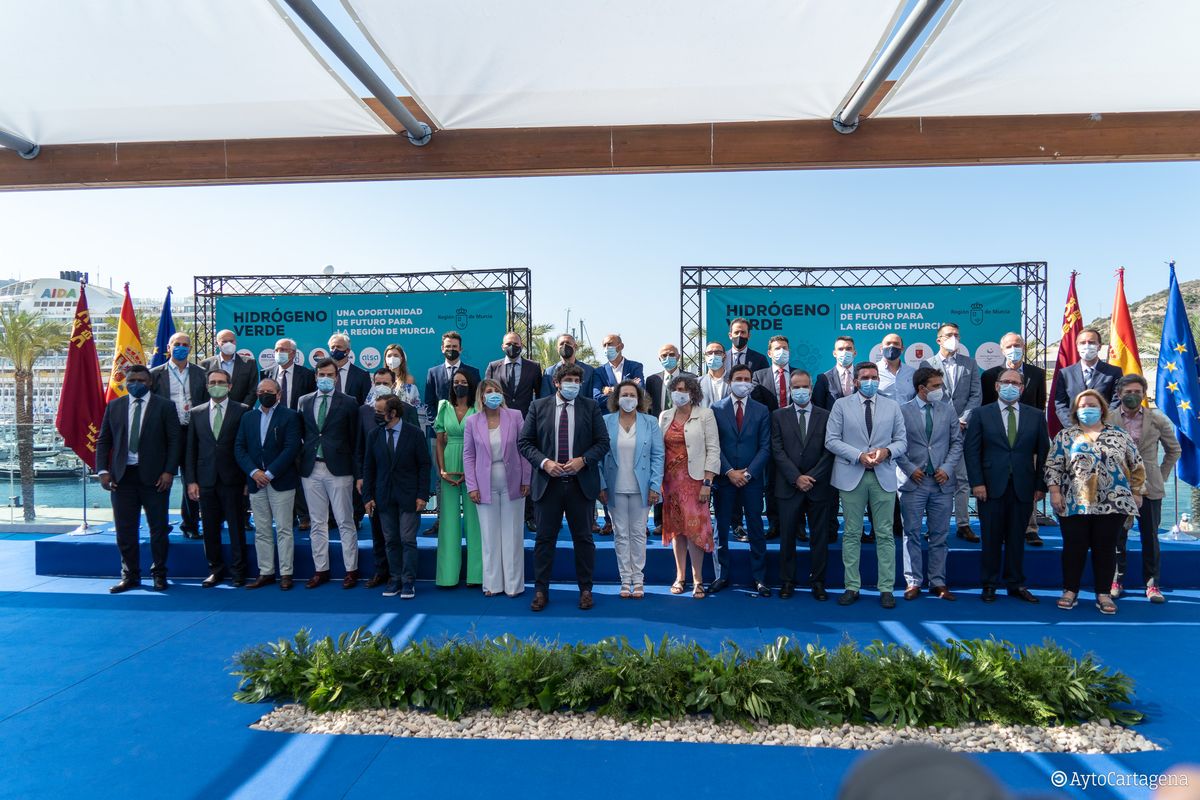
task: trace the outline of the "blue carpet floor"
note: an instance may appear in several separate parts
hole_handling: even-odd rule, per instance
[[[1155,608],[1139,597],[1122,600],[1118,618],[1103,618],[1088,604],[1066,614],[1052,607],[1050,591],[1036,608],[1005,598],[988,607],[967,591],[953,604],[925,596],[884,615],[871,592],[850,609],[814,602],[804,593],[788,601],[759,599],[734,590],[698,602],[655,587],[644,602],[619,600],[612,587],[598,587],[597,608],[588,614],[575,609],[575,591],[556,587],[546,613],[530,614],[528,599],[486,598],[466,589],[440,591],[421,581],[416,601],[382,598],[378,592],[327,585],[315,591],[201,589],[196,581],[176,581],[165,595],[145,591],[109,596],[110,579],[42,577],[34,573],[34,541],[5,540],[0,543],[0,752],[4,754],[0,798],[145,796],[157,798],[266,797],[460,797],[507,792],[506,785],[537,787],[538,794],[575,795],[584,779],[590,794],[659,794],[668,786],[683,797],[776,796],[785,785],[805,797],[830,798],[857,754],[823,749],[674,744],[405,740],[366,736],[301,736],[251,731],[247,726],[271,708],[233,703],[234,680],[227,671],[232,653],[310,626],[319,636],[365,625],[417,638],[506,633],[576,641],[614,635],[689,638],[713,649],[728,639],[750,649],[781,635],[833,645],[844,639],[918,642],[945,636],[999,636],[1021,644],[1052,638],[1079,655],[1088,650],[1136,679],[1138,703],[1150,716],[1140,730],[1166,750],[1129,756],[983,755],[978,758],[1014,789],[1052,795],[1051,771],[1156,773],[1178,762],[1200,760],[1200,686],[1194,666],[1200,658],[1200,591],[1172,591],[1167,605]],[[1149,798],[1144,789],[1094,789],[1088,797]]]

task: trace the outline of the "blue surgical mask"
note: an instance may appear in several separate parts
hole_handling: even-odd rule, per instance
[[[178,361],[185,361],[188,359],[190,352],[190,347],[185,345],[176,345],[172,347],[172,358]]]
[[[883,347],[882,352],[883,358],[889,361],[897,360],[901,354],[901,348],[896,346]]]
[[[806,405],[810,402],[811,396],[811,389],[807,388],[793,388],[790,393],[792,401],[794,404],[802,406]]]
[[[564,382],[560,384],[559,392],[565,400],[573,400],[579,395],[581,384],[577,382]]]
[[[667,371],[673,371],[678,364],[678,358],[674,356],[668,356],[660,359],[661,366]]]
[[[605,348],[605,354],[608,361],[611,362],[615,360],[618,355],[618,351],[617,347],[613,346],[609,346]]]
[[[503,401],[503,394],[496,392],[489,392],[484,394],[484,403],[487,408],[492,409],[496,409],[500,407]]]
[[[836,360],[838,364],[843,367],[849,367],[853,362],[855,355],[852,351],[841,351],[836,354]]]
[[[772,355],[772,359],[775,365],[780,366],[788,365],[790,355],[788,349],[778,349]]]
[[[859,381],[859,391],[864,397],[873,398],[877,393],[879,386],[879,381],[877,380],[868,379]]]
[[[720,355],[709,355],[706,360],[706,365],[708,369],[713,371],[720,370],[724,365],[724,356]]]
[[[1101,418],[1101,412],[1099,408],[1089,406],[1077,409],[1077,416],[1081,424],[1086,425],[1093,425],[1099,422]]]
[[[1021,392],[1021,388],[1010,384],[1001,384],[998,389],[999,398],[1007,403],[1014,403],[1020,398]]]
[[[333,391],[335,384],[333,377],[323,376],[316,379],[316,384],[319,391],[324,393],[328,393]]]
[[[130,383],[126,383],[126,387],[128,394],[136,399],[144,397],[149,392],[149,385],[143,382],[132,382]]]
[[[753,391],[753,383],[749,381],[738,381],[730,384],[731,391],[737,398],[745,398]]]
[[[1004,355],[1008,363],[1014,364],[1022,361],[1024,353],[1022,348],[1018,347],[1011,347],[1004,350]]]

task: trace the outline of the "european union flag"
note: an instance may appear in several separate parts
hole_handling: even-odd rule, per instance
[[[158,326],[155,347],[150,364],[152,368],[167,362],[170,357],[170,339],[176,333],[171,310],[171,290],[169,286],[162,309]]]
[[[1178,478],[1193,486],[1200,485],[1200,361],[1175,272],[1175,264],[1170,262],[1170,283],[1157,372],[1157,405],[1176,427],[1182,453],[1177,466]]]

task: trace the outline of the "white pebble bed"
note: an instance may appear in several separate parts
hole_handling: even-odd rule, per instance
[[[973,724],[955,728],[840,725],[835,727],[806,729],[788,725],[756,724],[749,730],[731,722],[718,723],[704,716],[646,724],[620,721],[590,713],[516,711],[500,716],[485,711],[450,721],[429,713],[410,710],[380,709],[315,713],[296,703],[276,708],[252,725],[253,729],[289,733],[380,735],[408,738],[433,738],[676,742],[814,747],[867,750],[912,743],[932,744],[956,752],[1034,752],[1092,754],[1129,753],[1162,749],[1133,730],[1102,721],[1071,727],[1010,726],[991,724]]]

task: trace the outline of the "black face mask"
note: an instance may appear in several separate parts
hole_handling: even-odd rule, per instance
[[[446,360],[450,362],[454,362],[458,360],[460,355],[460,351],[456,349],[448,349],[443,351],[445,356]]]
[[[504,345],[503,349],[508,358],[515,359],[519,357],[523,349],[521,345],[514,344]]]
[[[381,425],[385,423],[386,419],[385,415],[382,413],[376,412],[374,416],[377,424]]]
[[[458,384],[453,387],[455,397],[462,398],[468,395],[469,386]]]
[[[732,341],[735,348],[736,349],[740,350],[745,348],[748,342],[748,336],[735,336]]]
[[[558,351],[561,357],[565,360],[569,359],[574,355],[575,351],[574,346],[564,343],[559,346]]]
[[[263,408],[270,408],[274,406],[278,399],[278,395],[271,393],[262,393],[257,395],[258,401]]]

